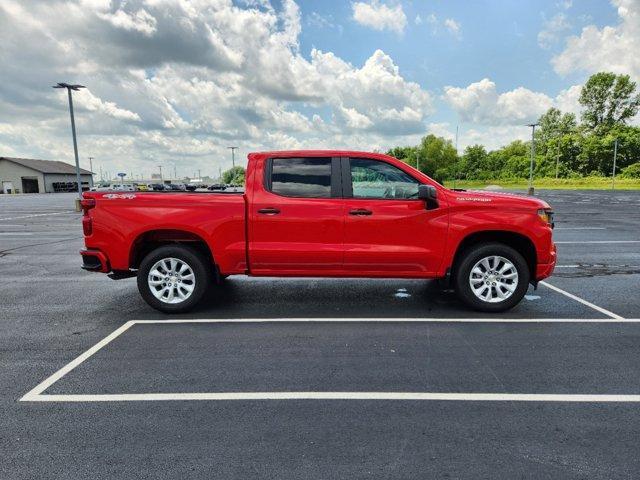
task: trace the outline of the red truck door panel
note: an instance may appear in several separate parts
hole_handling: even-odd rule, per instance
[[[293,158],[275,158],[265,160],[264,178],[255,178],[253,197],[249,205],[249,215],[251,219],[249,246],[249,256],[252,274],[275,274],[306,275],[338,273],[343,269],[344,205],[341,198],[340,159],[328,157]]]
[[[424,276],[437,272],[444,252],[448,221],[444,207],[426,210],[425,201],[417,199],[419,182],[406,172],[384,161],[364,158],[352,158],[343,160],[345,208],[345,269],[358,275],[383,276],[387,275],[410,276]]]

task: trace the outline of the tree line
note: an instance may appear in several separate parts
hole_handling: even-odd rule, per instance
[[[640,178],[640,127],[629,125],[629,121],[637,114],[640,107],[640,94],[636,93],[636,85],[628,75],[601,72],[591,76],[582,88],[579,101],[583,111],[579,122],[573,113],[565,113],[556,108],[551,108],[539,118],[535,134],[535,149],[534,176],[541,177],[573,178],[587,176],[611,176],[613,171],[614,150],[617,150],[616,170],[624,177]],[[438,181],[457,179],[479,180],[528,178],[529,174],[531,149],[531,142],[516,140],[496,150],[488,151],[482,144],[468,146],[460,156],[451,141],[429,133],[417,146],[391,148],[387,153],[415,167]]]

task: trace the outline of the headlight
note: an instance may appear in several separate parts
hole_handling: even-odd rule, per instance
[[[543,222],[547,224],[552,228],[554,228],[553,213],[554,212],[550,209],[538,209],[537,213],[539,217]]]

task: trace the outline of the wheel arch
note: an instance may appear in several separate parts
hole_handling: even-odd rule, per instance
[[[474,232],[464,237],[458,245],[449,268],[451,279],[455,276],[458,265],[464,254],[476,245],[487,243],[500,243],[508,246],[519,252],[524,258],[527,263],[529,270],[531,282],[535,283],[535,276],[537,261],[537,255],[535,246],[531,239],[525,235],[517,232],[506,230],[488,230],[486,231]]]
[[[213,253],[208,243],[199,234],[186,230],[166,228],[147,230],[141,233],[132,241],[129,254],[129,268],[134,269],[138,269],[142,260],[147,254],[161,246],[175,244],[180,244],[189,246],[195,249],[211,262],[212,265],[216,265]]]

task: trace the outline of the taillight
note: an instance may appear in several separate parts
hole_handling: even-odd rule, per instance
[[[80,202],[83,213],[84,216],[88,215],[88,211],[96,206],[96,202],[94,198],[83,198]]]
[[[84,215],[82,219],[83,232],[85,236],[90,236],[92,233],[92,219],[89,215]]]

